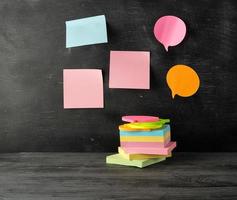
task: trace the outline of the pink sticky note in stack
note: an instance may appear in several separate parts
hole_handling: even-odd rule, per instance
[[[110,54],[110,59],[109,82],[109,88],[116,88],[137,89],[150,89],[150,52],[142,51],[111,51]]]
[[[102,71],[98,69],[64,69],[63,74],[64,97],[64,108],[103,108],[104,104],[103,97],[103,84]]]
[[[165,148],[170,142],[170,140],[171,139],[167,140],[164,142],[120,142],[120,146],[122,147],[131,148],[129,147],[134,148],[141,148],[139,147],[146,148]]]
[[[153,148],[155,147],[148,147],[150,148],[146,147],[143,148],[139,147],[123,147],[123,148],[126,153],[133,154],[150,154],[165,155],[169,155],[176,146],[176,142],[171,142],[165,147],[159,147]]]

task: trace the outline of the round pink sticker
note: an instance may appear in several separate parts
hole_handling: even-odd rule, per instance
[[[122,117],[122,121],[129,122],[152,122],[159,121],[159,117],[151,116],[138,116],[132,115],[134,116],[124,116]]]

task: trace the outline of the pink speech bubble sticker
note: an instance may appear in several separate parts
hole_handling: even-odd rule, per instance
[[[122,121],[129,122],[154,122],[159,121],[159,117],[151,116],[140,116],[133,115],[129,116],[124,116],[122,117]]]
[[[159,42],[163,44],[163,45],[167,52],[168,51],[168,47],[171,46],[175,46],[182,42],[186,34],[186,26],[183,20],[175,16],[164,16],[160,18],[159,18],[155,24],[154,29],[154,34],[156,38]]]

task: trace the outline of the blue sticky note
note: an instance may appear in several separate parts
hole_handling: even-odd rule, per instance
[[[79,19],[68,21],[66,21],[66,47],[68,48],[72,47],[88,45],[102,43],[106,43],[108,42],[107,35],[106,20],[104,15],[98,15],[100,16],[96,16]]]
[[[165,134],[167,134],[167,132],[170,132],[170,126],[168,125],[164,125],[162,128],[158,129],[156,129],[148,131],[124,131],[120,130],[120,136],[159,136],[164,137]]]

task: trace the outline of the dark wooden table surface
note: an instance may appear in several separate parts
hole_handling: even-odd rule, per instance
[[[111,165],[105,165],[105,153],[17,153],[15,154],[0,154],[0,200],[16,199],[19,200],[27,200],[31,199],[38,200],[61,199],[65,200],[72,199],[86,199],[90,200],[97,199],[116,199],[125,200],[140,199],[144,200],[153,199],[168,199],[172,200],[177,199],[183,200],[190,199],[194,200],[215,199],[232,200],[237,199],[237,153],[175,153],[173,157],[162,163],[158,164],[142,169]]]

